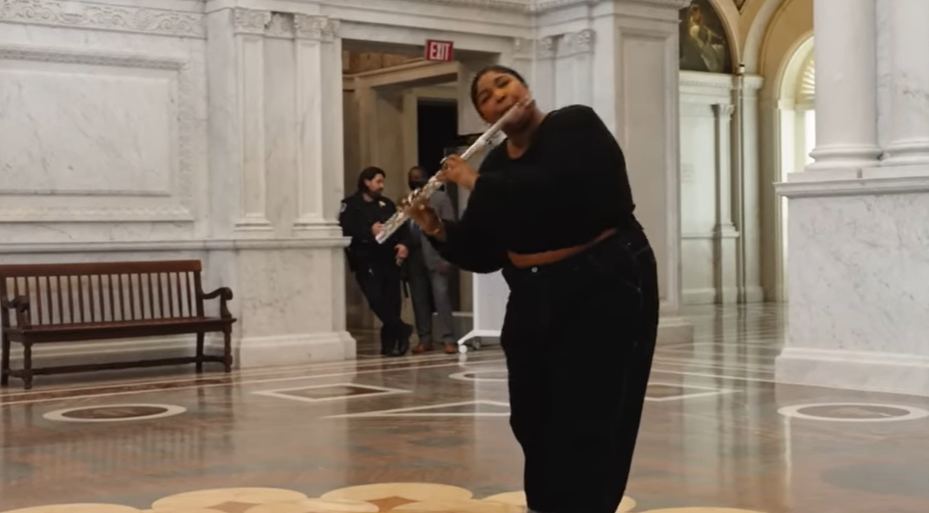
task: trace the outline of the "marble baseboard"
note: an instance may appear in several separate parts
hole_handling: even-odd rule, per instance
[[[282,365],[291,365],[314,362],[347,360],[356,358],[356,341],[347,331],[338,332],[294,334],[281,336],[246,338],[239,340],[236,344],[234,354],[239,369]]]
[[[754,303],[765,302],[765,291],[763,287],[759,286],[749,286],[744,289],[746,303]]]
[[[38,344],[33,348],[33,362],[36,367],[98,363],[107,363],[148,359],[172,358],[192,356],[196,354],[196,334],[171,337],[160,337],[92,342],[81,342]],[[22,363],[23,352],[21,344],[13,343],[11,347],[11,365],[18,369]],[[215,351],[221,351],[221,345],[217,346],[208,336],[206,351],[209,354],[222,354]]]
[[[738,302],[740,289],[734,288],[726,288],[721,291],[716,288],[703,288],[699,289],[685,289],[682,293],[682,303],[688,305],[695,305],[718,304],[717,298],[722,297],[727,299],[721,304],[734,304]],[[744,289],[745,302],[749,303],[760,302],[764,302],[764,291],[762,287],[758,286],[752,286]]]
[[[657,341],[657,345],[688,343],[694,341],[694,326],[683,317],[675,316],[662,316],[659,323]]]
[[[796,348],[786,347],[776,360],[775,371],[776,381],[780,383],[894,393],[929,396],[929,357],[916,355]]]
[[[326,361],[350,360],[356,358],[356,341],[346,332],[312,333],[233,340],[233,352],[236,368],[251,368],[278,365],[293,365]],[[79,342],[55,344],[43,344],[34,348],[33,360],[36,367],[129,361],[194,356],[196,349],[196,335],[188,336],[148,338],[94,342]],[[205,352],[212,355],[222,355],[223,341],[221,335],[211,334],[207,336]],[[11,364],[15,369],[22,366],[22,345],[13,343],[11,353]]]

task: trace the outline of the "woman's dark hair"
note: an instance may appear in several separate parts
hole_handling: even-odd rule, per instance
[[[484,75],[490,72],[494,72],[502,74],[506,74],[512,76],[524,85],[528,87],[528,85],[526,81],[520,73],[513,69],[499,64],[487,66],[478,71],[472,81],[470,89],[470,94],[473,106],[478,110],[478,103],[477,99],[478,93],[478,82]]]
[[[376,176],[381,175],[386,178],[386,174],[384,170],[373,165],[362,170],[358,177],[357,190],[362,193],[368,191],[365,182],[373,180]]]

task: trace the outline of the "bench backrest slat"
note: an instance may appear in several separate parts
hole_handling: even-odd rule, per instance
[[[203,317],[201,273],[202,266],[199,260],[183,261],[117,262],[108,263],[0,265],[0,296],[10,301],[19,296],[27,297],[30,304],[30,319],[33,326],[60,324],[80,324],[197,317]],[[3,326],[16,326],[15,315],[2,315]]]

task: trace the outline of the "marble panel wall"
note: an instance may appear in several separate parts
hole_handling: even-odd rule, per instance
[[[494,61],[521,67],[539,84],[540,103],[549,108],[569,102],[592,104],[626,148],[642,219],[651,235],[660,263],[665,328],[689,330],[677,315],[680,299],[676,29],[678,0],[585,3],[569,1],[545,5],[513,0],[497,5],[489,22],[486,2],[417,3],[422,8],[410,11],[410,0],[386,0],[373,10],[366,2],[284,2],[265,0],[6,0],[0,8],[0,262],[159,259],[182,256],[204,260],[207,288],[233,287],[237,364],[247,366],[353,357],[356,345],[346,332],[344,241],[337,225],[338,203],[346,191],[341,62],[343,38],[377,44],[421,45],[427,38],[454,39],[462,65],[458,80],[467,83],[475,68]],[[486,126],[472,113],[466,90],[459,88],[460,132],[475,133]],[[186,352],[189,347],[170,341],[142,341],[123,344],[124,352],[137,353],[144,344],[153,351]],[[558,67],[571,70],[572,80],[554,77]],[[394,159],[401,162],[408,149],[401,144]],[[518,42],[532,40],[531,52]]]
[[[166,238],[193,239],[206,233],[204,202],[208,178],[205,52],[206,30],[193,2],[188,10],[165,10],[152,7],[104,7],[74,2],[6,2],[0,11],[0,134],[0,240],[19,243]]]

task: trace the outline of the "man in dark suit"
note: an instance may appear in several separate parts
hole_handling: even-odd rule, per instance
[[[419,342],[412,352],[417,354],[433,350],[433,337],[438,334],[447,354],[456,354],[458,350],[454,330],[451,300],[449,290],[449,279],[452,267],[430,243],[418,224],[411,221],[407,223],[411,234],[408,239],[409,256],[406,261],[407,270]],[[429,197],[430,205],[442,219],[455,220],[456,216],[453,204],[444,190],[438,190]],[[408,171],[408,183],[411,191],[426,185],[427,177],[419,166],[415,166]],[[433,325],[433,310],[438,314],[437,326]]]

